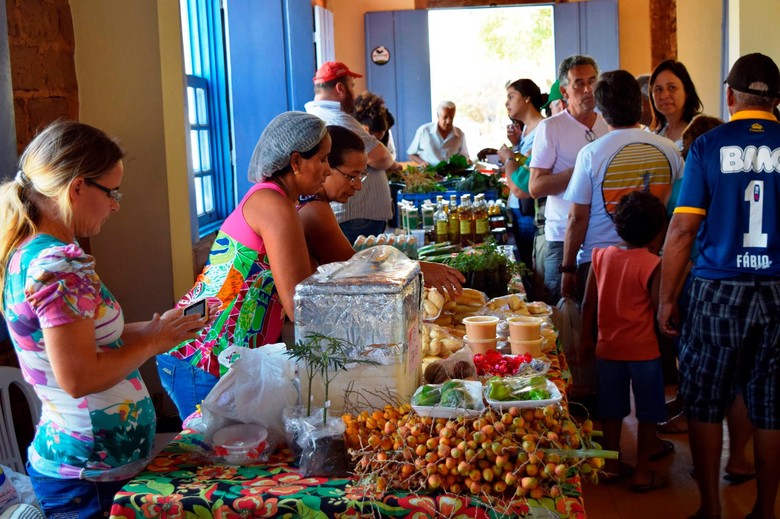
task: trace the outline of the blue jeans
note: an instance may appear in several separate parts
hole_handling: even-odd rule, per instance
[[[342,231],[348,240],[350,244],[354,244],[358,236],[363,235],[365,236],[382,234],[386,228],[387,222],[383,220],[354,219],[340,223],[339,225]]]
[[[158,372],[162,386],[170,396],[177,408],[182,422],[196,410],[196,406],[200,404],[220,379],[192,365],[188,362],[168,354],[161,354],[156,357]]]
[[[511,208],[512,218],[512,232],[517,248],[517,259],[525,264],[528,269],[532,268],[533,264],[533,257],[534,239],[536,232],[536,228],[533,216],[523,216],[520,210],[516,208]]]
[[[129,480],[110,482],[95,482],[86,480],[53,478],[39,473],[27,462],[26,469],[38,501],[48,519],[90,519],[109,516],[115,495]]]
[[[561,282],[561,274],[557,268],[562,264],[563,258],[563,241],[547,241],[548,248],[546,257],[544,261],[544,283],[548,293],[548,299],[546,302],[553,305],[557,304],[560,298]]]

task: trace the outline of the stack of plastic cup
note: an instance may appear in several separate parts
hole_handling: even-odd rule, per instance
[[[464,336],[464,340],[469,346],[474,354],[480,353],[484,353],[491,349],[495,350],[497,343],[497,325],[500,318],[493,316],[470,316],[463,319],[463,323],[466,328],[466,336]]]
[[[527,353],[534,357],[541,356],[543,339],[541,335],[541,326],[544,319],[528,316],[515,316],[509,318],[507,321],[509,325],[509,340],[512,354],[519,355],[523,355]]]

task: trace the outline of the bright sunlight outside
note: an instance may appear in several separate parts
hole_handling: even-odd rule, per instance
[[[471,159],[475,160],[477,153],[484,148],[497,148],[507,142],[506,127],[510,123],[505,106],[507,82],[522,78],[532,79],[545,94],[555,79],[556,65],[554,56],[553,11],[551,6],[525,6],[504,8],[478,8],[429,11],[429,35],[430,47],[432,120],[436,119],[436,109],[442,100],[452,100],[457,106],[454,124],[464,132]]]

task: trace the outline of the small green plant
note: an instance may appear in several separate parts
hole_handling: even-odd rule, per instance
[[[320,333],[311,333],[305,336],[305,340],[296,342],[286,353],[292,359],[303,362],[306,368],[306,374],[308,381],[307,416],[311,416],[312,394],[312,383],[318,375],[324,383],[324,398],[327,403],[329,399],[329,385],[341,371],[346,371],[347,364],[359,364],[378,365],[376,361],[365,359],[353,359],[349,357],[350,350],[355,346],[345,339],[331,337]],[[327,425],[327,407],[323,409],[323,425]]]
[[[456,256],[445,261],[445,263],[465,274],[476,272],[498,270],[501,266],[505,267],[510,275],[517,274],[523,276],[526,272],[526,266],[521,262],[514,262],[509,260],[498,247],[493,238],[487,238],[482,244],[475,246],[468,251],[462,252]]]

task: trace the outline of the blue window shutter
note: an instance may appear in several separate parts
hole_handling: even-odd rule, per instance
[[[304,111],[304,104],[313,99],[313,78],[316,71],[315,50],[313,35],[314,31],[314,18],[311,0],[285,0],[285,17],[284,21],[287,47],[287,66],[289,110]]]
[[[249,163],[256,143],[263,130],[275,116],[287,110],[289,102],[286,81],[285,43],[282,5],[281,1],[231,0],[227,5],[227,18],[231,79],[232,111],[233,116],[237,198],[240,200],[252,185],[247,178]]]

